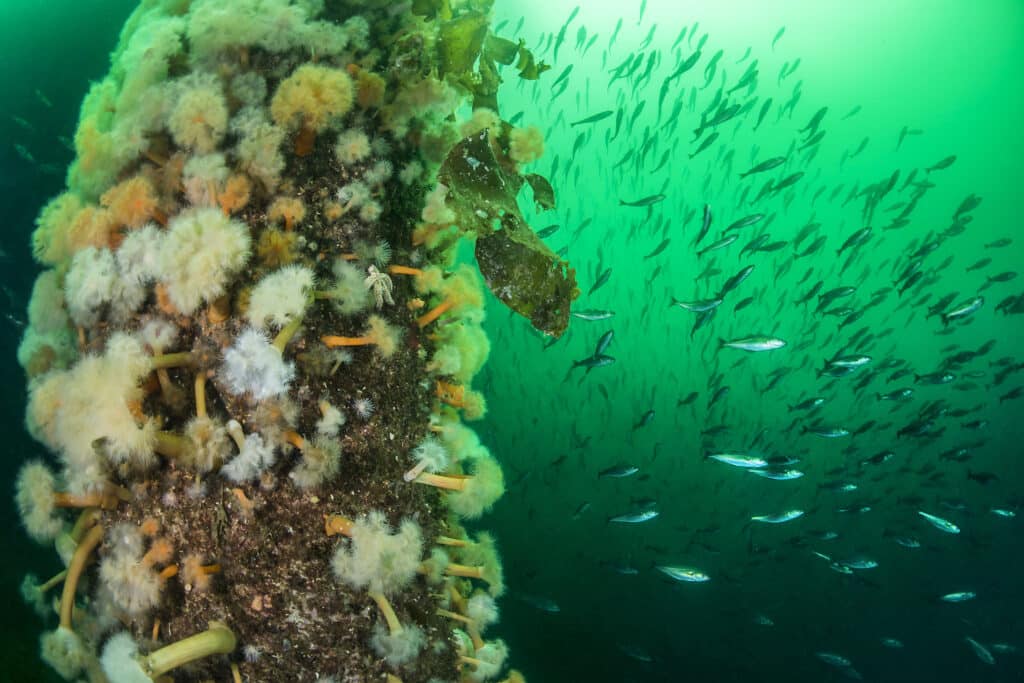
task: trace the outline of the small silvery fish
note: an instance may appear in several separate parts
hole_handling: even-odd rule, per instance
[[[602,271],[588,292],[588,294],[593,294],[598,289],[608,282],[612,271],[611,266]]]
[[[539,610],[550,613],[556,613],[560,612],[560,608],[557,603],[549,598],[523,593],[513,593],[512,595],[527,604]]]
[[[840,562],[844,565],[855,570],[864,570],[876,568],[878,567],[878,562],[872,559],[864,557],[858,557]]]
[[[801,434],[810,433],[825,438],[838,438],[848,436],[850,433],[848,429],[841,427],[836,427],[820,426],[816,425],[811,427],[803,426],[801,429]]]
[[[721,297],[716,298],[686,302],[680,301],[673,298],[672,305],[693,312],[704,312],[718,307],[723,302]]]
[[[611,110],[606,110],[577,121],[570,123],[571,127],[600,121],[611,116],[614,112]]]
[[[548,237],[555,233],[560,227],[560,225],[556,224],[538,230],[536,234],[538,238],[543,239]]]
[[[588,321],[600,321],[609,319],[614,317],[615,313],[609,310],[593,309],[584,309],[582,310],[572,312],[571,315],[576,318]]]
[[[805,511],[795,509],[784,512],[766,515],[759,515],[750,517],[751,521],[766,523],[783,523],[797,519],[803,515]]]
[[[777,338],[757,336],[728,341],[723,339],[719,339],[720,347],[725,348],[731,348],[754,352],[773,350],[786,346],[786,342]]]
[[[945,602],[954,603],[965,602],[973,599],[976,597],[976,593],[972,591],[963,591],[959,592],[955,592],[946,594],[940,597],[940,600]]]
[[[858,355],[852,355],[839,357],[826,361],[826,365],[832,367],[846,367],[857,368],[871,362],[871,357],[869,356],[856,354]]]
[[[719,453],[709,454],[705,457],[736,467],[745,468],[762,468],[767,466],[767,461],[760,457],[741,454]]]
[[[615,465],[600,471],[597,478],[622,478],[630,476],[638,472],[639,468],[633,465],[624,463]]]
[[[834,653],[824,652],[816,652],[815,655],[822,661],[832,666],[845,668],[853,666],[852,665],[851,661],[845,657]]]
[[[642,207],[646,207],[661,202],[667,197],[662,194],[657,194],[630,201],[619,200],[619,206]]]
[[[608,523],[627,523],[631,524],[647,522],[659,516],[659,512],[652,509],[648,509],[642,511],[626,513],[608,518]]]
[[[947,533],[956,534],[960,533],[960,528],[951,522],[940,517],[922,511],[918,511],[918,514],[923,517],[936,528]]]
[[[699,570],[690,567],[678,566],[660,565],[655,568],[676,581],[697,583],[710,581],[710,577],[705,573]]]
[[[599,357],[603,355],[610,345],[614,337],[614,330],[608,330],[600,337],[594,351],[593,357]]]
[[[776,470],[778,469],[749,469],[750,473],[761,477],[773,480],[784,481],[796,479],[804,476],[804,473],[798,470],[792,469]]]
[[[965,636],[965,640],[979,659],[987,665],[994,665],[995,661],[993,656],[989,650],[980,643],[969,636]]]
[[[773,169],[785,163],[786,159],[785,157],[774,157],[756,165],[747,171],[740,174],[741,178]]]
[[[704,254],[711,251],[715,251],[726,247],[738,240],[738,236],[735,234],[728,235],[720,239],[701,250],[697,254],[698,258]]]
[[[921,547],[921,543],[916,538],[901,536],[895,537],[895,542],[903,547],[911,549],[916,549]]]
[[[742,218],[735,221],[723,230],[723,235],[733,230],[736,230],[756,224],[766,217],[764,213],[757,213]]]
[[[903,642],[899,640],[891,637],[881,637],[881,643],[886,647],[895,649],[904,648]]]
[[[604,367],[614,363],[615,359],[612,357],[603,355],[585,358],[579,361],[574,361],[572,368],[581,367],[586,367],[588,372],[592,369],[600,367]]]
[[[624,564],[616,562],[605,562],[603,561],[599,563],[602,567],[605,567],[621,575],[639,575],[639,570],[629,564]]]
[[[941,318],[944,326],[951,322],[964,319],[976,312],[984,305],[984,296],[978,296],[973,299],[964,303],[947,313],[942,314]]]
[[[654,658],[649,654],[637,646],[629,644],[624,645],[620,644],[619,647],[622,652],[631,658],[641,662],[648,663],[654,662]]]
[[[702,224],[701,228],[697,237],[693,243],[694,246],[698,245],[706,235],[712,222],[712,211],[709,204],[704,205]]]

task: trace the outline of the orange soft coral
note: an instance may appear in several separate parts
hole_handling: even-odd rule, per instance
[[[272,99],[270,110],[274,122],[280,126],[299,130],[295,143],[295,154],[304,156],[310,152],[316,136],[328,127],[332,119],[346,114],[352,107],[354,97],[352,80],[345,71],[312,64],[304,64],[296,69],[289,77],[282,81]]]
[[[256,250],[258,261],[268,268],[275,268],[295,262],[297,256],[296,252],[297,236],[294,232],[287,232],[274,228],[269,228],[260,235]]]
[[[383,102],[385,90],[385,82],[383,78],[377,74],[364,69],[360,69],[357,75],[357,104],[361,109],[379,108]]]
[[[116,185],[101,196],[100,203],[110,211],[111,219],[116,225],[137,228],[152,220],[166,226],[167,216],[158,206],[158,199],[150,181],[142,176],[135,176]]]
[[[473,271],[463,264],[454,274],[443,281],[440,286],[444,299],[432,309],[417,319],[418,326],[422,328],[434,321],[445,312],[467,308],[482,308],[483,302],[483,296]]]
[[[306,208],[304,203],[300,198],[282,197],[278,197],[270,206],[268,210],[268,217],[270,221],[284,221],[286,231],[290,231],[304,220],[306,213]]]
[[[71,254],[89,246],[100,248],[115,245],[114,232],[117,226],[110,210],[90,205],[85,207],[76,214],[68,230],[67,243]]]
[[[234,213],[245,207],[250,199],[251,187],[251,183],[245,175],[239,174],[231,175],[226,181],[222,192],[218,193],[217,200],[219,205],[226,215]]]

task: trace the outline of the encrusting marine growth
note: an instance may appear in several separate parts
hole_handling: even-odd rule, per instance
[[[472,241],[484,282],[498,298],[550,336],[564,333],[576,289],[573,271],[544,246],[521,217],[517,197],[526,184],[542,211],[555,206],[547,180],[519,170],[544,150],[538,128],[517,129],[500,118],[497,94],[503,68],[534,80],[545,70],[523,46],[489,32],[490,0],[232,0],[143,0],[123,28],[107,77],[92,86],[82,106],[66,190],[42,210],[31,239],[35,257],[46,269],[37,279],[18,356],[29,382],[27,429],[57,457],[53,465],[36,458],[22,467],[15,493],[24,528],[39,543],[52,543],[66,568],[44,583],[27,576],[22,592],[57,627],[41,636],[42,658],[68,680],[119,683],[157,680],[314,681],[485,681],[502,677],[508,652],[502,641],[484,639],[505,584],[494,538],[462,528],[492,506],[504,489],[500,464],[462,421],[482,417],[487,404],[469,385],[488,355],[480,280],[470,265],[454,263],[461,238]]]

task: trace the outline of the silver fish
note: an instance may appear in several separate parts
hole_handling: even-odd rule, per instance
[[[976,656],[983,662],[988,665],[994,665],[995,661],[993,656],[989,650],[979,642],[968,636],[965,636],[965,640],[971,648]]]
[[[956,534],[960,534],[960,528],[951,522],[940,517],[921,511],[917,512],[936,528],[947,533]]]
[[[751,521],[766,523],[782,523],[794,520],[804,515],[804,511],[795,509],[773,514],[752,516]]]
[[[659,565],[655,568],[676,581],[697,583],[710,581],[710,577],[705,573],[694,568],[682,566]]]
[[[750,473],[761,477],[773,480],[784,481],[796,479],[805,476],[803,472],[793,469],[786,469],[782,470],[774,469],[749,469]]]
[[[615,312],[609,310],[593,309],[582,309],[584,310],[574,311],[570,314],[576,318],[588,321],[600,321],[609,319],[615,316]]]
[[[984,304],[984,296],[978,296],[958,306],[951,311],[947,313],[942,314],[941,318],[944,326],[949,324],[952,321],[960,320],[966,318],[979,310]]]
[[[825,438],[838,438],[848,436],[850,433],[848,429],[841,427],[832,427],[816,425],[817,426],[807,427],[805,426],[801,428],[801,434],[810,433]]]
[[[746,468],[762,468],[768,465],[767,461],[760,457],[742,454],[722,453],[716,453],[714,454],[708,454],[707,457],[735,467]]]
[[[815,655],[822,661],[832,666],[839,667],[852,667],[852,662],[847,658],[837,654],[828,652],[816,652]]]
[[[719,297],[716,298],[686,302],[672,299],[672,305],[693,312],[703,312],[711,310],[717,307],[722,303],[723,299]]]
[[[786,346],[786,341],[777,338],[760,336],[755,336],[729,341],[723,339],[719,339],[720,347],[725,347],[743,350],[751,352],[758,352],[778,349]]]
[[[650,509],[640,511],[626,513],[608,518],[608,523],[627,523],[631,524],[647,522],[659,516],[660,512]]]
[[[639,471],[639,468],[633,465],[626,463],[620,463],[607,468],[598,473],[598,478],[622,478],[631,476]]]
[[[954,603],[965,602],[973,599],[976,597],[976,593],[972,591],[963,591],[959,592],[955,592],[946,594],[940,597],[940,600],[945,602]]]

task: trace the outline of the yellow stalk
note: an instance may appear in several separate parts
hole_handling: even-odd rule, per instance
[[[383,615],[388,625],[389,631],[392,636],[400,633],[404,630],[388,599],[381,593],[371,591],[367,593],[376,603]]]
[[[208,630],[188,637],[153,652],[144,658],[142,662],[143,668],[150,677],[155,679],[164,673],[188,663],[215,654],[228,654],[234,650],[237,642],[234,634],[225,624],[218,622],[210,622]]]
[[[400,274],[416,276],[423,276],[423,270],[417,268],[395,264],[391,264],[388,268],[389,273],[394,274]]]
[[[484,579],[484,566],[473,566],[450,563],[445,570],[445,573],[451,576],[455,576],[467,578]]]
[[[65,569],[55,575],[39,586],[38,589],[41,593],[45,593],[57,585],[64,581],[67,575],[67,569]]]
[[[442,609],[439,609],[435,612],[439,615],[468,624],[473,623],[471,619],[461,614]]]
[[[439,545],[458,547],[465,547],[471,544],[468,540],[442,536],[438,536],[435,542]]]
[[[331,335],[326,335],[321,337],[321,341],[329,348],[333,348],[341,346],[352,346],[371,345],[376,343],[375,338],[370,336],[356,337],[350,337]]]
[[[186,453],[191,444],[186,438],[171,432],[163,431],[158,431],[155,436],[154,451],[166,457],[173,458],[180,458]]]
[[[191,352],[176,352],[178,353],[164,354],[153,357],[152,361],[154,369],[167,368],[173,368],[191,365],[195,362],[195,355]]]
[[[428,485],[443,489],[460,491],[464,490],[467,484],[472,477],[467,475],[441,475],[429,473],[421,473],[414,481],[417,483]]]
[[[283,354],[284,350],[288,343],[299,329],[303,320],[303,316],[299,315],[294,318],[278,332],[273,341],[273,345],[279,352]]]
[[[207,379],[206,372],[202,370],[196,374],[194,386],[197,418],[207,418],[206,399],[206,394],[205,387]]]
[[[60,626],[72,631],[72,615],[76,590],[83,570],[88,559],[93,550],[99,545],[103,538],[104,528],[101,524],[96,524],[84,537],[77,547],[68,566],[60,603]]]

